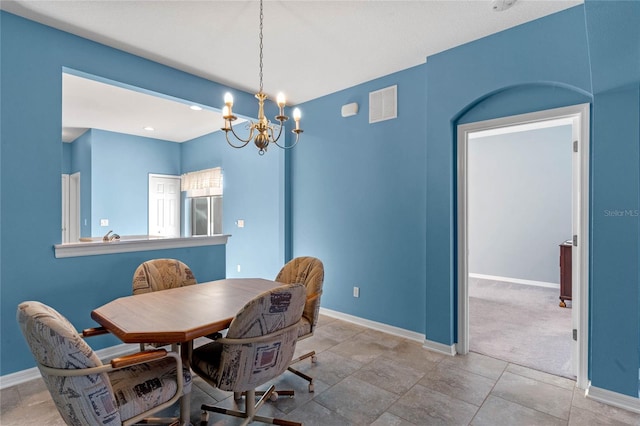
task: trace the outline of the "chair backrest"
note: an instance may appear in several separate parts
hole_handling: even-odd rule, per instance
[[[221,389],[239,392],[250,390],[282,374],[287,368],[293,356],[298,333],[297,326],[302,316],[305,300],[305,286],[298,283],[275,288],[259,295],[246,304],[236,315],[230,324],[226,337],[222,341],[222,352],[216,379],[217,386]],[[239,339],[234,343],[226,343],[225,339]],[[258,342],[251,342],[256,338],[260,338]]]
[[[153,259],[143,263],[135,270],[133,278],[133,293],[134,295],[180,287],[197,284],[196,280],[191,270],[187,265],[180,261],[175,259]]]
[[[324,277],[324,270],[323,263],[318,259],[314,257],[297,257],[288,262],[280,271],[275,280],[276,281],[287,284],[296,283],[301,283],[305,285],[306,289],[306,302],[304,310],[303,317],[308,320],[311,325],[311,332],[318,322],[321,295]]]
[[[43,365],[48,367],[66,369],[78,369],[101,366],[101,360],[78,334],[72,324],[64,317],[51,307],[35,301],[26,301],[19,305],[17,311],[17,321],[39,368]],[[120,415],[118,411],[112,388],[106,372],[89,376],[65,377],[50,375],[40,369],[45,383],[64,421],[70,425],[84,425],[121,424]]]

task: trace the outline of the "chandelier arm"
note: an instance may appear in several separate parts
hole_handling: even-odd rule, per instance
[[[250,141],[251,140],[245,141],[241,140],[243,143],[239,145],[234,145],[231,141],[228,136],[228,132],[225,132],[225,136],[228,144],[232,147],[237,149],[245,147]]]
[[[292,145],[288,146],[286,146],[278,144],[276,140],[273,141],[273,143],[277,146],[282,149],[290,149],[296,146],[299,141],[299,133],[296,133],[295,140],[295,141]]]
[[[241,144],[240,145],[236,145],[232,143],[228,136],[228,130],[225,130],[225,136],[228,143],[228,144],[234,148],[242,148],[246,146],[253,138],[254,130],[254,126],[252,122],[250,129],[250,133],[247,139],[243,139],[236,134],[232,124],[229,125],[229,131],[230,129],[237,141],[241,142]]]
[[[243,143],[245,144],[241,146],[246,146],[246,144],[250,142],[253,138],[254,131],[255,127],[254,127],[253,123],[251,123],[249,136],[245,139],[241,138],[235,131],[232,124],[231,123],[229,127],[232,133],[237,140]]]
[[[277,142],[280,138],[282,133],[283,126],[281,121],[281,125],[280,123],[279,128],[278,136],[276,137],[274,136],[273,127],[274,126],[270,126],[269,129],[271,136],[272,141],[278,146]]]

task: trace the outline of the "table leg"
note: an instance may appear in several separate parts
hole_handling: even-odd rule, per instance
[[[180,426],[191,426],[190,417],[190,409],[191,405],[190,403],[191,393],[186,393],[180,400]],[[193,348],[193,341],[188,341],[180,344],[180,351],[183,367],[184,367],[190,370],[190,363],[191,355]]]

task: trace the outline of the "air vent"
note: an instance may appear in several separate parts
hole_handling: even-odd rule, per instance
[[[369,93],[369,123],[373,123],[397,118],[397,85],[392,86]]]

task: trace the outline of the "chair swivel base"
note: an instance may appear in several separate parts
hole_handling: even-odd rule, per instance
[[[311,363],[317,363],[317,357],[315,351],[310,352],[305,354],[291,361],[291,362],[287,370],[296,375],[309,382],[308,389],[310,393],[313,393],[314,391],[313,377],[309,376],[302,372],[292,367],[292,365],[305,359],[311,357]]]
[[[267,399],[272,399],[272,396],[275,392],[275,387],[272,385],[260,398],[255,404],[251,404],[250,401],[255,401],[256,394],[255,390],[246,391],[246,410],[245,412],[204,404],[200,407],[203,411],[201,415],[201,426],[206,426],[208,423],[209,411],[242,418],[246,418],[242,425],[244,426],[254,421],[270,424],[274,424],[284,426],[302,426],[302,423],[287,420],[261,416],[255,414]]]

